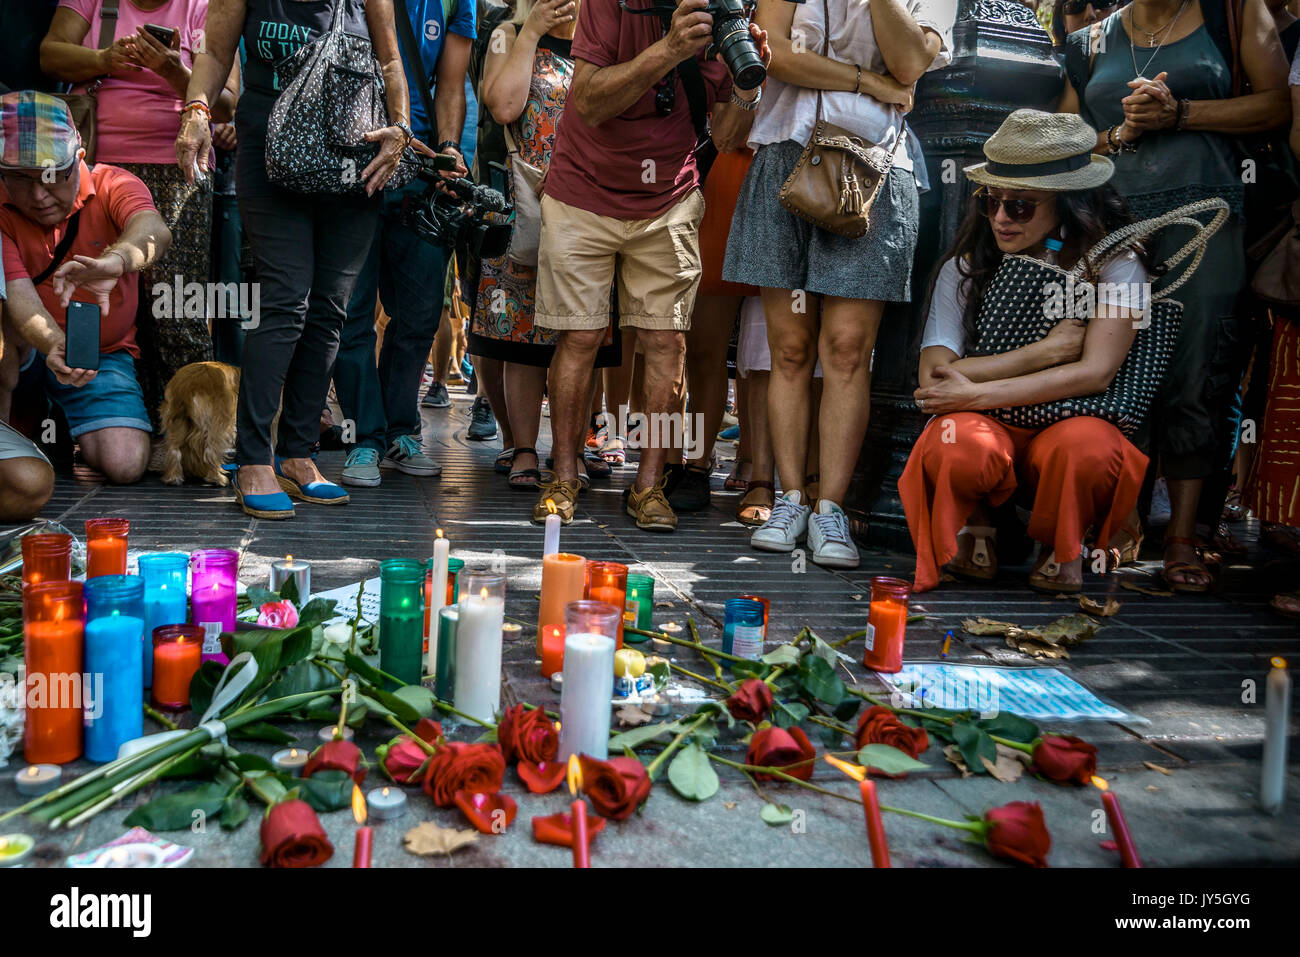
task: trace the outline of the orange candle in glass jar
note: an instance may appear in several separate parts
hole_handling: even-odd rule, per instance
[[[869,618],[863,664],[870,669],[886,673],[895,673],[901,670],[904,641],[908,612],[910,585],[902,579],[880,576],[871,578],[871,596]]]
[[[564,624],[543,626],[543,631],[541,637],[541,672],[542,676],[549,679],[555,672],[562,671],[563,665],[563,658],[566,630]]]
[[[201,664],[204,629],[196,625],[173,624],[157,627],[153,633],[153,674],[152,697],[157,706],[172,710],[179,710],[189,707],[191,681]]]
[[[609,604],[620,610],[626,607],[626,585],[628,570],[626,565],[620,563],[595,561],[587,563],[587,585],[584,598]],[[616,650],[623,648],[624,620],[620,615],[615,646]]]
[[[543,636],[548,625],[558,625],[563,629],[565,618],[565,608],[570,601],[582,600],[586,582],[586,560],[581,556],[569,553],[557,552],[544,557],[538,622],[536,655],[543,656]]]
[[[22,580],[24,586],[49,581],[68,581],[70,577],[70,556],[72,536],[64,533],[38,533],[25,536],[21,539],[22,565]]]
[[[129,530],[129,521],[124,519],[100,518],[86,521],[85,526],[87,554],[86,559],[86,578],[108,575],[126,575],[127,551],[127,538]]]
[[[24,737],[24,756],[29,764],[63,764],[79,758],[83,749],[83,723],[84,601],[81,582],[46,582],[26,586],[23,601],[27,702]]]

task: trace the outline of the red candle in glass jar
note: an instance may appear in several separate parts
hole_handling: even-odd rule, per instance
[[[173,624],[161,626],[153,630],[153,674],[152,697],[157,706],[171,710],[180,710],[189,707],[191,681],[200,666],[205,629],[196,625]]]
[[[86,577],[91,578],[106,575],[122,575],[126,574],[127,552],[127,538],[129,530],[129,521],[124,519],[100,518],[86,521],[85,526],[87,554],[86,559]]]
[[[25,536],[21,539],[22,563],[22,580],[24,586],[44,582],[70,580],[72,535],[61,533],[39,533]]]
[[[623,563],[591,561],[587,565],[587,583],[584,598],[609,604],[618,609],[624,609],[626,605],[626,585],[628,569]],[[616,650],[623,647],[624,619],[619,617],[616,639]]]
[[[541,671],[542,676],[548,679],[555,673],[563,669],[563,658],[566,630],[564,625],[551,624],[543,626],[542,632]]]
[[[23,604],[27,707],[25,716],[24,755],[29,764],[60,764],[70,762],[83,754],[83,713],[82,678],[84,659],[84,601],[81,582],[56,582],[33,583],[24,589]]]
[[[904,641],[911,585],[902,579],[880,576],[871,578],[871,595],[869,617],[863,662],[864,666],[878,672],[895,673],[901,670]]]

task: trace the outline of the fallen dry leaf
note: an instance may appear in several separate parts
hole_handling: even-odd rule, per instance
[[[1079,607],[1085,612],[1102,617],[1109,617],[1115,615],[1121,607],[1121,603],[1113,599],[1107,599],[1104,604],[1085,596],[1079,596]]]
[[[854,594],[850,594],[850,598],[855,601],[859,601],[863,598],[863,594],[859,593]]]
[[[1033,658],[1057,659],[1070,657],[1069,653],[1063,646],[1040,642],[1031,638],[1009,634],[1005,638],[1006,645],[1016,651]]]
[[[1031,756],[1021,751],[999,744],[995,744],[997,751],[997,758],[996,763],[982,756],[981,761],[990,775],[999,781],[1009,783],[1017,781],[1022,776],[1026,766],[1032,760]]]
[[[1161,790],[1161,788],[1157,786],[1152,785],[1148,785],[1145,789],[1151,792],[1157,792]]]
[[[1092,637],[1102,626],[1086,615],[1075,614],[1062,617],[1036,630],[1040,636],[1039,640],[1052,645],[1071,645],[1079,643]]]
[[[654,605],[655,608],[673,608],[675,604],[671,601],[665,601],[656,601]]]
[[[1144,766],[1151,770],[1156,771],[1165,775],[1170,776],[1174,773],[1171,770],[1149,761],[1144,761]]]
[[[432,856],[438,854],[450,854],[459,849],[477,841],[479,836],[477,831],[469,829],[444,828],[431,821],[426,821],[407,831],[404,837],[404,847],[410,853],[420,856]]]
[[[624,705],[616,714],[621,725],[627,725],[633,727],[650,722],[653,716],[635,705]]]
[[[978,636],[1005,635],[1017,630],[1021,630],[1019,626],[1009,622],[986,618],[981,616],[974,619],[963,619],[962,627],[967,633]]]
[[[1171,590],[1161,589],[1131,581],[1121,581],[1120,586],[1128,590],[1151,596],[1160,597],[1173,597],[1175,593]]]
[[[961,772],[963,778],[967,778],[973,776],[973,772],[969,770],[962,757],[959,748],[954,744],[949,744],[944,749],[944,757]]]
[[[724,802],[724,808],[727,810],[732,810],[737,806],[737,802]]]

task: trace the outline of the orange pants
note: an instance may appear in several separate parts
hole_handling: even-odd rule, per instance
[[[897,484],[917,555],[914,589],[919,592],[933,589],[940,581],[940,568],[957,555],[957,534],[979,504],[1002,505],[1023,484],[1034,496],[1028,535],[1053,549],[1059,563],[1077,559],[1088,527],[1097,527],[1096,542],[1105,543],[1135,506],[1148,460],[1116,427],[1101,419],[1083,416],[1068,418],[1040,430],[1008,426],[987,415],[965,411],[934,417],[923,431]]]

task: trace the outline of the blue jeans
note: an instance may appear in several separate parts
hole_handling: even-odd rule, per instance
[[[420,434],[418,395],[421,377],[441,316],[447,256],[443,250],[428,243],[400,223],[402,200],[422,194],[426,185],[417,179],[403,189],[385,192],[381,219],[368,255],[350,298],[334,370],[335,392],[344,416],[355,422],[356,444],[382,453],[400,437]],[[376,294],[390,318],[376,366],[374,318]]]

